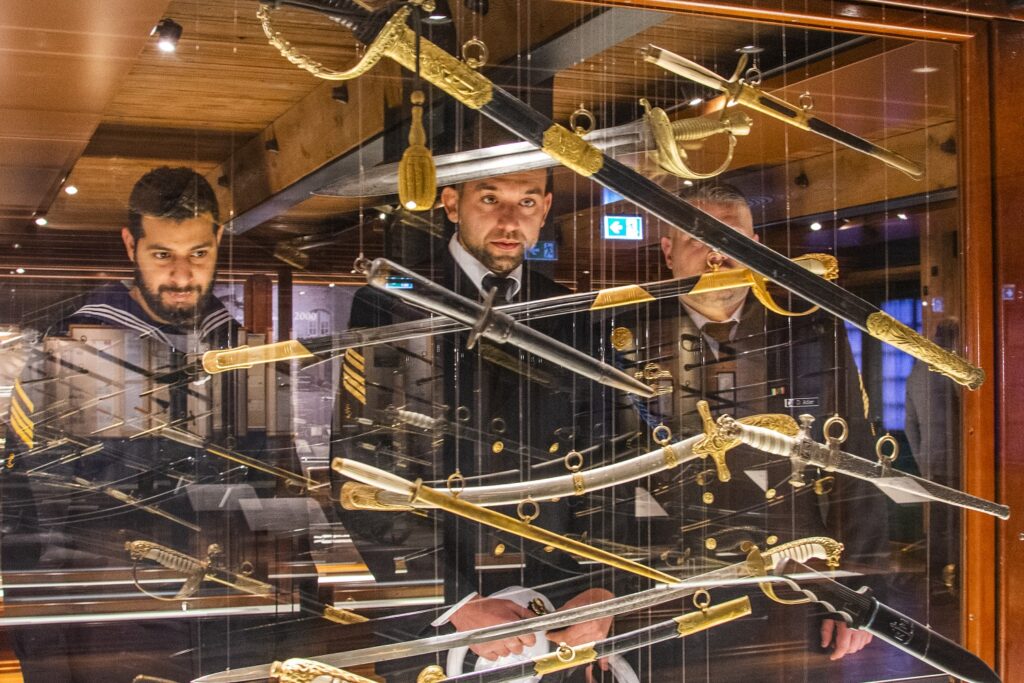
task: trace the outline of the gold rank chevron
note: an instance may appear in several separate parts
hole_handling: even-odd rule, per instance
[[[34,410],[34,404],[29,398],[21,385],[20,381],[16,380],[14,386],[10,410],[10,423],[14,432],[28,448],[34,448],[34,424],[30,417]]]
[[[349,349],[344,353],[343,374],[343,385],[346,391],[362,404],[366,405],[365,368],[365,360],[363,356],[353,349]]]

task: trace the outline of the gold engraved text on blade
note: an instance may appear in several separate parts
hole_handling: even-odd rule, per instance
[[[867,329],[872,336],[897,348],[926,363],[931,370],[941,373],[956,382],[973,390],[978,388],[984,383],[985,373],[982,369],[972,365],[954,353],[944,349],[915,331],[882,311],[876,311],[867,318]]]
[[[571,170],[583,176],[588,177],[600,171],[603,165],[602,153],[598,149],[567,129],[556,124],[546,130],[543,137],[542,150],[550,156]]]
[[[350,624],[366,622],[368,618],[350,611],[337,608],[328,604],[324,609],[324,618],[334,623],[343,624]]]
[[[295,658],[280,662],[274,662],[271,668],[270,677],[284,683],[311,683],[319,677],[329,677],[333,681],[339,681],[343,683],[372,683],[371,679],[322,663],[304,659]]]
[[[538,657],[534,661],[534,670],[537,675],[544,675],[594,661],[598,658],[593,642],[570,648],[563,649],[561,646],[551,653]]]
[[[425,79],[470,108],[480,109],[490,102],[493,96],[493,85],[487,78],[450,54],[423,38],[420,42],[419,74]],[[397,12],[381,32],[380,36],[391,29],[394,33],[384,48],[384,53],[410,71],[416,71],[416,37],[412,29],[405,25],[405,15],[396,24]],[[372,45],[376,45],[381,38],[377,38]]]
[[[654,301],[654,297],[640,286],[636,285],[626,285],[605,289],[598,292],[589,310],[598,310],[630,304],[644,303]]]
[[[391,505],[380,501],[378,497],[380,489],[364,484],[350,481],[344,483],[342,487],[339,501],[343,509],[350,510],[402,511],[413,509],[410,505]]]
[[[752,612],[749,597],[744,596],[719,604],[709,606],[701,610],[682,615],[674,619],[678,625],[677,630],[680,636],[687,636],[748,615]]]
[[[430,665],[422,670],[418,675],[416,679],[416,683],[439,683],[448,679],[447,678],[443,669],[443,668],[437,665]]]

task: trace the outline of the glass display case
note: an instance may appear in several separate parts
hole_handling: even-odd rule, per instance
[[[967,189],[970,51],[952,19],[865,4],[832,8],[603,6],[546,0],[395,5],[329,1],[254,3],[174,0],[146,7],[158,28],[131,38],[137,48],[69,169],[30,218],[7,231],[19,265],[5,274],[0,322],[0,406],[5,464],[0,475],[0,620],[10,681],[448,680],[763,681],[999,680],[968,652],[982,642],[965,629],[992,577],[969,580],[967,521],[1008,516],[989,491],[964,477],[969,460],[971,392],[984,381],[971,302]]]

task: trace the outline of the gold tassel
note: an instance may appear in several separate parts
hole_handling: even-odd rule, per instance
[[[412,112],[412,122],[409,137],[409,146],[404,153],[399,164],[399,198],[403,207],[412,211],[427,211],[433,207],[436,191],[436,172],[430,149],[426,145],[426,136],[422,121],[424,97],[423,91],[413,91],[410,99],[413,105]]]

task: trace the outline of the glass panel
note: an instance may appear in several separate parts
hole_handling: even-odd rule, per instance
[[[8,667],[27,681],[184,681],[214,673],[283,660],[385,646],[332,660],[361,677],[410,682],[434,662],[452,676],[595,641],[600,680],[813,681],[945,680],[934,667],[828,613],[838,590],[847,622],[866,628],[874,603],[848,590],[870,588],[875,599],[954,640],[960,640],[960,509],[863,479],[912,475],[955,489],[960,486],[960,386],[867,332],[867,313],[880,310],[946,349],[963,352],[957,48],[951,44],[875,37],[709,16],[535,0],[513,3],[468,0],[438,7],[455,19],[421,18],[422,79],[384,62],[352,82],[325,82],[297,68],[267,42],[253,3],[179,2],[145,9],[182,30],[177,52],[164,52],[137,26],[71,32],[97,45],[111,35],[131,35],[137,49],[106,94],[59,176],[5,218],[0,383],[5,465],[0,474],[0,570]],[[292,7],[269,10],[268,29],[320,64],[343,70],[363,55],[346,27],[366,12],[353,4],[340,19]],[[538,142],[529,109],[586,134],[608,157],[589,178],[514,145],[518,137],[487,119],[494,115]],[[424,82],[438,74],[425,41],[472,56],[486,44],[485,75],[503,87],[476,112]],[[621,598],[612,618],[530,626],[502,641],[405,649],[411,642]],[[398,177],[415,185],[419,136],[432,152],[439,180],[432,211],[412,211],[416,198],[398,194]],[[835,547],[816,540],[809,565],[770,561],[792,542],[826,535],[845,545],[838,568],[824,561]],[[782,269],[829,270],[807,253],[837,258],[839,290]],[[656,600],[645,590],[686,579],[708,592]],[[730,602],[750,599],[751,615],[705,623]],[[69,31],[63,18],[20,30],[26,37]],[[752,566],[775,575],[774,600],[751,580]],[[701,626],[682,639],[667,621],[682,614]],[[511,675],[483,674],[477,680],[528,680],[532,663]],[[876,463],[876,446],[893,459],[874,469],[837,451]],[[604,639],[640,629],[631,647]],[[796,262],[781,265],[750,240]],[[481,503],[505,516],[489,526]],[[768,425],[770,438],[735,423]],[[801,293],[827,305],[814,313]],[[718,243],[717,256],[693,236]],[[57,117],[59,102],[37,108]]]

